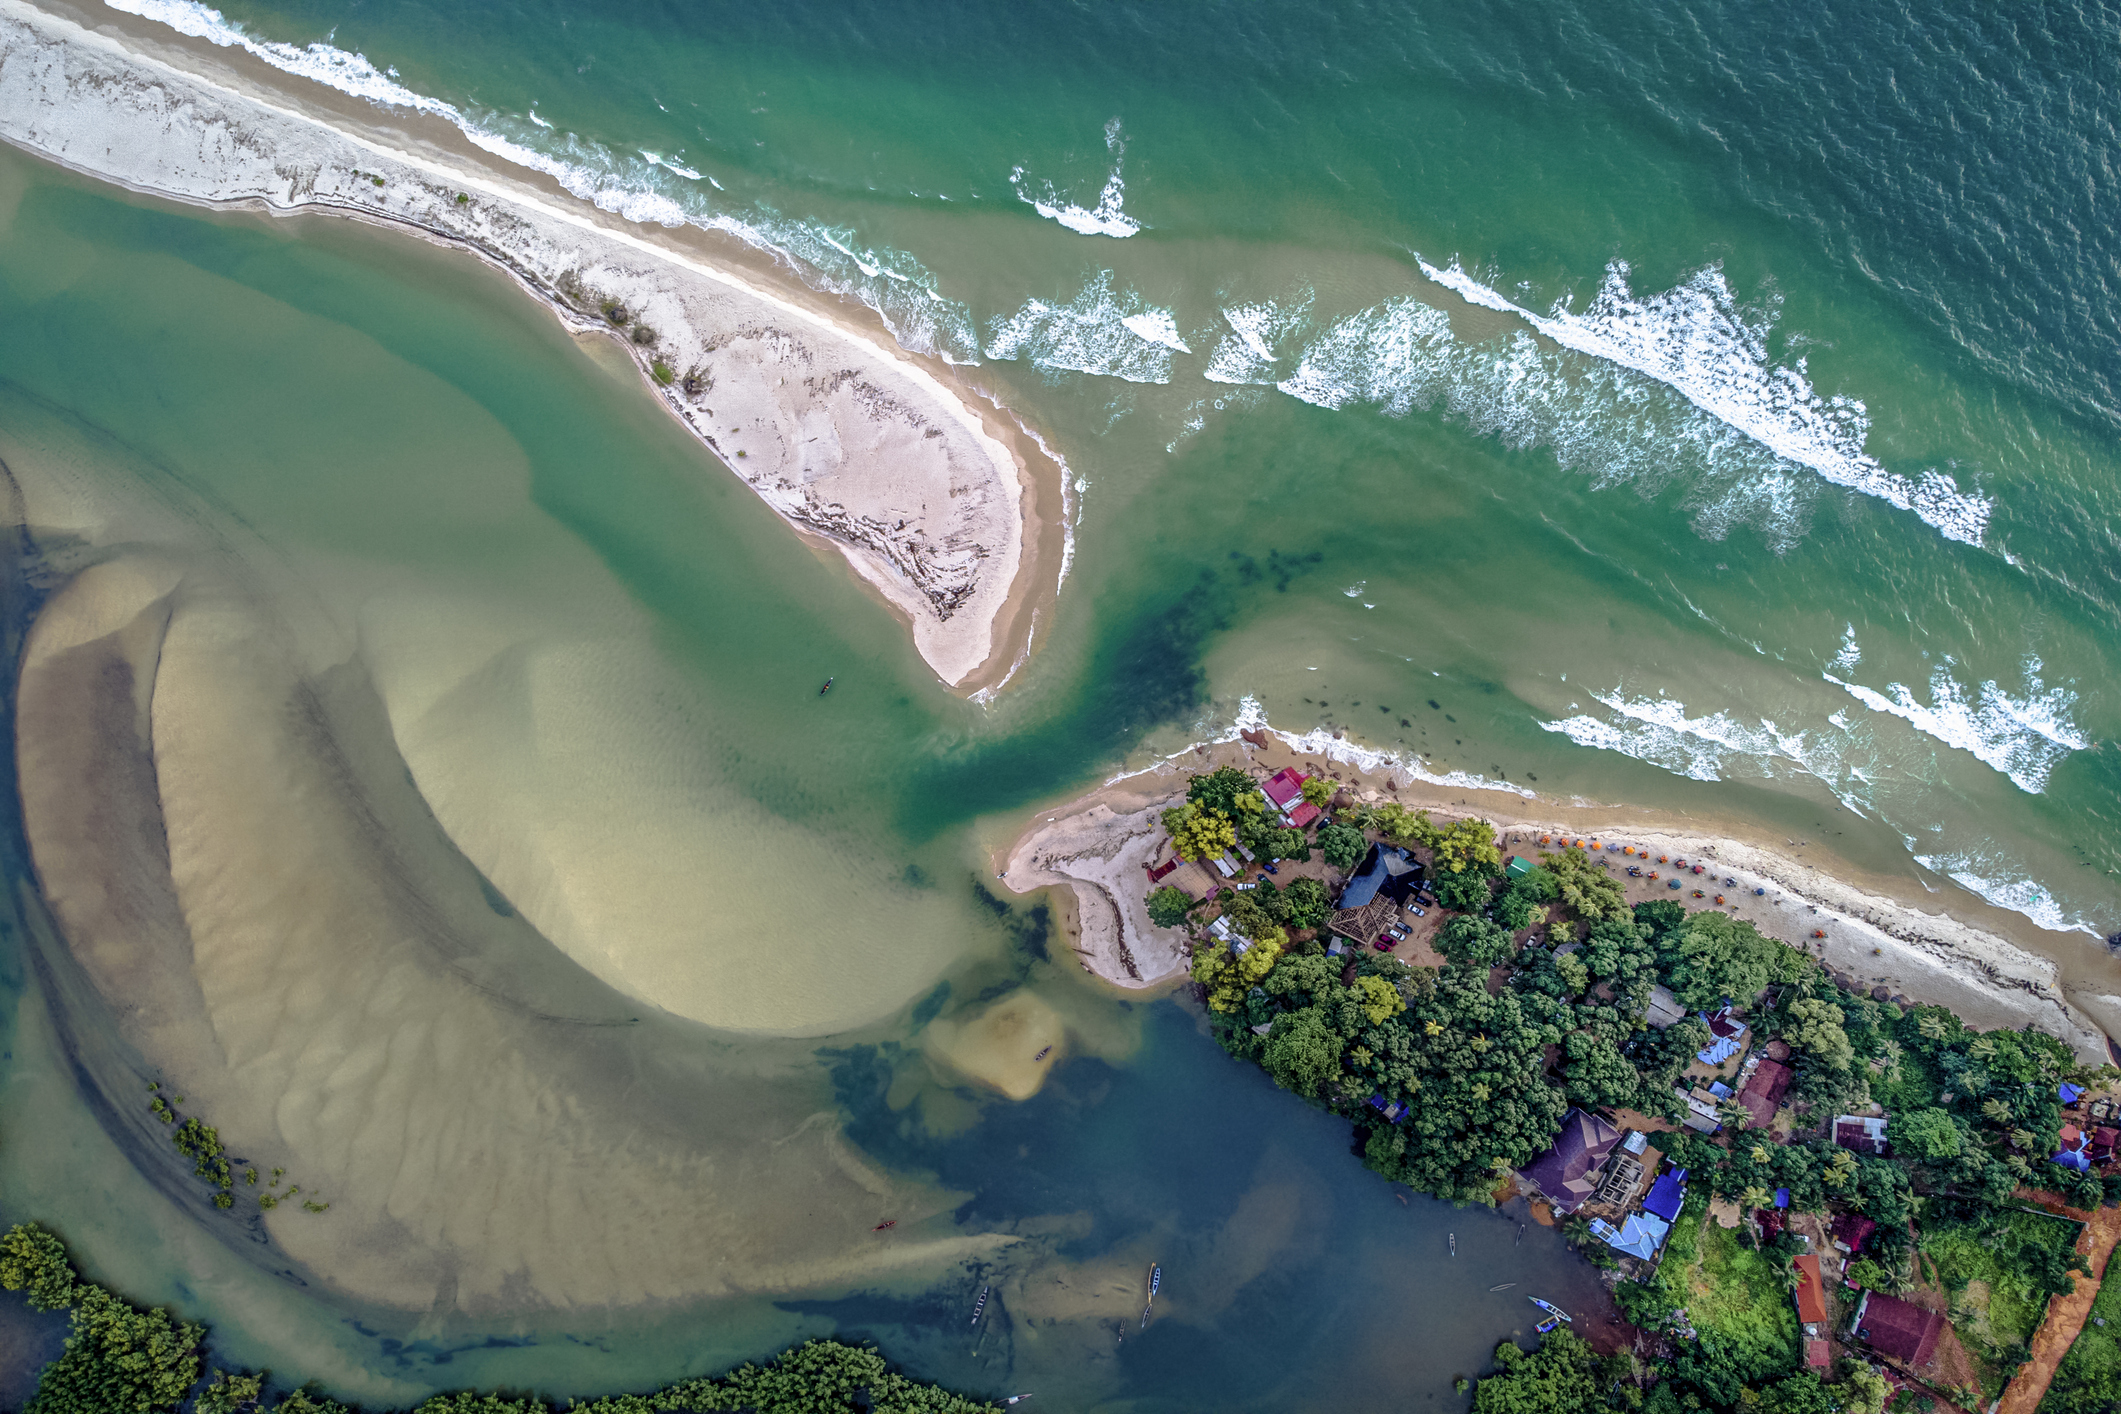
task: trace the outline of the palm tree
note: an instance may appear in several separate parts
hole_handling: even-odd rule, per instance
[[[1755,1184],[1747,1187],[1740,1196],[1739,1201],[1742,1208],[1749,1210],[1770,1207],[1773,1201],[1771,1193],[1763,1186]]]

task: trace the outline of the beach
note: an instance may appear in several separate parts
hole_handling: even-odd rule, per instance
[[[606,337],[628,353],[662,406],[801,535],[838,553],[909,627],[918,652],[942,681],[965,695],[996,687],[1025,661],[1037,617],[1055,598],[1066,531],[1059,466],[1019,422],[940,362],[911,355],[733,241],[603,212],[532,173],[496,161],[438,118],[363,104],[230,51],[113,14],[10,3],[0,10],[0,138],[48,160],[132,190],[212,207],[339,215],[379,223],[470,252],[504,270],[576,332]]]
[[[2071,989],[2056,962],[2010,940],[2025,920],[1966,896],[1945,908],[1893,881],[1861,878],[1826,851],[1791,840],[1779,849],[1727,826],[1719,831],[1625,807],[1550,803],[1525,791],[1486,790],[1435,780],[1325,732],[1294,736],[1256,722],[1221,740],[1205,743],[1038,815],[998,857],[999,870],[1012,890],[1067,890],[1076,901],[1076,950],[1085,969],[1120,988],[1141,989],[1172,985],[1186,976],[1185,930],[1157,928],[1147,917],[1147,868],[1172,857],[1159,812],[1184,798],[1187,776],[1231,764],[1262,777],[1287,767],[1335,780],[1359,802],[1430,810],[1439,822],[1477,816],[1496,826],[1503,853],[1537,860],[1540,850],[1592,844],[1624,885],[1629,903],[1670,898],[1693,910],[1719,907],[1771,936],[1818,959],[1843,985],[1881,1000],[1946,1006],[1977,1029],[2036,1027],[2065,1041],[2089,1064],[2111,1062],[2107,1028],[2121,1025],[2121,1005],[2108,995]],[[1628,878],[1623,869],[1638,860],[1646,877]],[[1685,872],[1657,859],[1689,861]]]

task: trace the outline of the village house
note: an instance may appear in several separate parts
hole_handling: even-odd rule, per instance
[[[1597,1192],[1599,1170],[1621,1138],[1620,1131],[1601,1117],[1572,1107],[1563,1118],[1560,1133],[1551,1149],[1518,1173],[1523,1180],[1546,1198],[1560,1212],[1569,1213]]]
[[[1866,1116],[1840,1115],[1835,1118],[1833,1132],[1835,1143],[1841,1147],[1855,1152],[1881,1156],[1887,1152],[1887,1120],[1882,1116]]]
[[[1926,1365],[1934,1355],[1946,1323],[1943,1315],[1887,1294],[1867,1291],[1854,1316],[1854,1334],[1874,1351],[1913,1370]]]

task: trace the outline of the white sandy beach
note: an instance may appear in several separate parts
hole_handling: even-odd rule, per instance
[[[679,233],[609,215],[479,151],[441,120],[366,106],[202,42],[131,34],[97,14],[92,27],[16,0],[0,0],[0,140],[125,188],[205,205],[338,214],[382,222],[471,251],[505,269],[575,330],[609,335],[627,350],[666,408],[798,531],[828,543],[909,623],[917,649],[943,682],[968,693],[1000,681],[1023,655],[1036,605],[1051,601],[1060,567],[1057,508],[1060,468],[994,408],[984,408],[940,366],[904,353],[848,315]]]
[[[1629,881],[1631,901],[1670,896],[1690,907],[1713,906],[1691,896],[1695,887],[1725,895],[1762,932],[1810,952],[1854,988],[1948,1007],[1979,1029],[2035,1027],[2066,1040],[2088,1062],[2110,1060],[2105,1028],[2121,1024],[2114,998],[2069,992],[2056,964],[1992,930],[1879,890],[1848,883],[1830,861],[1806,862],[1766,846],[1646,817],[1643,811],[1559,805],[1501,791],[1473,791],[1421,780],[1409,771],[1381,767],[1340,744],[1256,729],[1117,780],[1077,801],[1041,812],[1004,854],[1004,881],[1019,893],[1062,886],[1072,892],[1081,919],[1077,952],[1088,970],[1117,985],[1136,989],[1172,983],[1186,975],[1181,930],[1156,928],[1146,917],[1146,865],[1170,857],[1158,813],[1184,794],[1186,775],[1231,763],[1266,774],[1290,765],[1337,778],[1361,800],[1430,808],[1441,821],[1476,814],[1501,830],[1507,852],[1536,857],[1541,834],[1619,844],[1713,865],[1715,871],[1670,892],[1663,882]]]

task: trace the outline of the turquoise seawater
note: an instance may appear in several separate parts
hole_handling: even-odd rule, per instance
[[[431,99],[610,208],[729,230],[870,309],[903,345],[958,361],[1065,455],[1080,490],[1075,559],[1038,657],[989,710],[935,688],[888,618],[717,472],[634,387],[606,375],[497,278],[366,231],[203,216],[105,194],[11,158],[0,270],[0,409],[18,442],[167,478],[294,552],[508,585],[549,553],[592,560],[650,620],[717,782],[777,827],[844,852],[895,908],[890,927],[942,937],[904,994],[950,979],[949,1007],[1011,982],[1109,1010],[1031,954],[1039,925],[973,894],[982,828],[1226,724],[1251,696],[1275,724],[1417,755],[1431,772],[1742,821],[2025,912],[2078,976],[2097,977],[2121,913],[2115,828],[2121,244],[2101,210],[2115,167],[2121,17],[2093,4],[2039,13],[1575,4],[1066,7],[341,3],[199,6],[123,6],[255,46],[298,72],[359,53],[377,91]],[[867,1154],[961,1193],[967,1231],[1069,1228],[1067,1261],[1161,1256],[1174,1317],[1119,1344],[1017,1327],[969,1345],[965,1273],[658,1315],[436,1337],[354,1323],[224,1256],[124,1167],[52,1058],[35,985],[20,970],[6,1121],[51,1136],[40,1156],[7,1158],[9,1212],[58,1214],[112,1279],[219,1321],[242,1357],[374,1398],[470,1382],[577,1390],[646,1383],[829,1329],[874,1335],[920,1372],[983,1390],[1146,1408],[1439,1405],[1524,1315],[1485,1287],[1521,1277],[1567,1303],[1588,1274],[1498,1218],[1393,1203],[1320,1119],[1223,1058],[1169,1001],[1126,1014],[1139,1042],[1074,1059],[1022,1107],[918,1079],[919,1011],[814,1045],[789,1113],[829,1093]],[[537,523],[489,528],[475,497],[518,474]],[[832,714],[786,710],[833,674]]]
[[[1042,677],[1113,682],[1115,652],[1156,658],[1139,705],[1091,732],[1105,750],[1253,693],[1279,726],[1338,725],[1376,746],[1420,748],[1436,767],[1604,798],[1708,808],[1815,835],[1834,829],[1865,863],[1945,877],[2053,928],[2103,934],[2115,924],[2111,642],[2116,623],[2117,247],[2097,204],[2114,155],[2116,16],[2102,5],[1973,17],[1956,9],[1554,4],[991,8],[950,5],[230,4],[127,0],[122,7],[256,46],[297,73],[357,53],[334,81],[439,104],[609,208],[732,231],[877,311],[901,343],[961,362],[1049,433],[1083,482],[1079,564]],[[1273,552],[1308,567],[1299,582],[1231,573]],[[1411,708],[1449,698],[1450,734]]]

